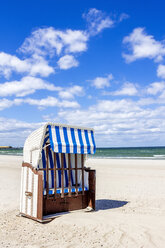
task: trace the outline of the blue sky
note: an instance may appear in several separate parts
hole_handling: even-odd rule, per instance
[[[0,3],[0,31],[1,35],[0,44],[0,145],[22,146],[29,133],[47,121],[94,127],[97,146],[115,147],[130,146],[160,146],[165,145],[165,34],[164,28],[165,24],[164,12],[165,4],[161,1],[109,1],[105,0],[99,1],[56,0],[24,1],[11,1],[7,0]]]

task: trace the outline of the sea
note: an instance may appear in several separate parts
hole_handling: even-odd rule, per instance
[[[145,159],[164,160],[165,158],[165,147],[125,147],[123,148],[98,148],[96,149],[96,153],[93,155],[89,155],[90,158],[104,158],[123,159]],[[0,155],[11,155],[22,156],[23,154],[23,148],[10,148],[8,149],[0,149]]]

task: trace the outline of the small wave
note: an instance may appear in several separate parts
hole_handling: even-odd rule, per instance
[[[0,152],[0,155],[7,155],[18,156],[22,156],[23,154],[24,153],[18,152],[13,153],[11,152]]]
[[[138,159],[140,160],[145,159],[143,160],[147,159],[154,160],[158,159],[156,160],[160,159],[158,160],[165,159],[165,156],[163,155],[158,157],[157,156],[149,157],[137,157],[133,156],[135,157],[131,156],[126,156],[128,157],[124,156],[113,157],[111,156],[90,156],[91,159]]]
[[[156,158],[165,158],[165,155],[152,155]]]

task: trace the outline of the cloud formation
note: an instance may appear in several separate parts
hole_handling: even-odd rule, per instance
[[[122,88],[114,92],[111,92],[111,94],[117,96],[122,95],[133,96],[137,95],[138,91],[136,85],[132,83],[128,82],[126,82],[122,87]]]
[[[0,101],[0,111],[4,110],[4,109],[12,107],[14,105],[20,105],[21,103],[21,101],[19,99],[11,100],[5,98],[1,98]]]
[[[61,89],[63,90],[59,91],[59,97],[65,99],[71,99],[75,97],[76,96],[84,96],[84,91],[83,87],[82,87],[78,85],[75,85],[69,88]]]
[[[66,70],[72,68],[72,67],[76,67],[80,64],[79,63],[74,57],[75,56],[69,55],[65,55],[59,59],[57,63],[60,69]]]
[[[31,76],[35,76],[38,75],[42,77],[47,77],[51,74],[55,72],[54,71],[53,67],[49,66],[47,61],[43,58],[38,56],[33,56],[32,58],[28,59],[20,60],[17,56],[8,54],[3,52],[0,52],[0,75],[2,75],[6,78],[9,78],[12,72],[17,72],[15,73],[21,74],[25,73]]]
[[[123,56],[128,63],[132,62],[138,59],[146,58],[153,59],[157,62],[161,61],[165,55],[165,45],[164,43],[160,41],[156,41],[152,35],[149,35],[146,33],[144,28],[135,28],[132,32],[132,33],[125,37],[124,36],[123,43],[127,46],[130,53],[123,53]]]
[[[165,88],[165,82],[163,81],[161,82],[155,82],[149,85],[149,87],[147,89],[147,93],[151,95],[157,95],[158,93],[162,93],[162,92]]]
[[[89,36],[97,35],[99,33],[103,30],[107,28],[112,28],[114,25],[115,21],[113,20],[103,12],[95,8],[90,8],[88,12],[83,14],[84,19],[86,19],[88,26],[88,31]]]
[[[80,106],[78,102],[76,101],[62,100],[52,96],[47,96],[49,97],[39,99],[31,98],[16,98],[12,100],[5,98],[0,99],[0,111],[5,110],[3,109],[9,108],[13,106],[19,106],[17,105],[27,104],[35,106],[37,106],[40,110],[44,109],[48,107],[57,107],[62,109],[69,108],[79,108]]]
[[[35,105],[39,107],[41,109],[43,109],[47,107],[53,107],[70,108],[79,108],[79,104],[75,101],[71,101],[63,100],[62,101],[56,98],[57,97],[48,96],[47,98],[39,99],[34,99],[30,98],[22,100],[22,102],[27,103],[31,105]]]
[[[84,30],[74,30],[68,29],[63,31],[59,30],[56,29],[52,27],[47,27],[49,28],[40,28],[32,32],[32,34],[27,38],[25,40],[19,50],[24,53],[27,54],[36,54],[42,56],[47,56],[45,55],[51,56],[58,55],[58,56],[62,53],[77,53],[82,52],[87,50],[87,44],[88,38]]]
[[[157,76],[161,78],[165,79],[165,65],[160,64],[158,67],[157,72]]]
[[[96,77],[96,78],[92,80],[87,80],[92,83],[91,84],[91,85],[98,89],[102,89],[106,87],[109,87],[110,86],[110,82],[113,78],[113,76],[114,75],[110,74],[106,77]]]
[[[9,145],[9,144],[15,147],[16,145],[19,146],[23,146],[25,139],[31,132],[45,123],[46,122],[40,122],[34,123],[36,122],[30,122],[20,121],[16,119],[0,117],[0,127],[1,125],[0,132],[0,140],[3,140],[3,144],[5,145]]]
[[[154,109],[145,105],[141,105],[139,101],[132,100],[128,99],[124,99],[118,100],[101,100],[94,105],[85,110],[81,109],[78,109],[73,112],[63,110],[58,112],[58,118],[64,122],[70,123],[76,125],[78,124],[84,126],[94,127],[96,134],[97,143],[101,146],[120,146],[128,144],[134,146],[141,145],[143,139],[143,145],[149,145],[152,143],[158,142],[163,145],[165,136],[165,106],[160,106]],[[159,136],[159,142],[157,139]],[[79,117],[77,120],[77,115]],[[124,140],[127,139],[127,142]]]
[[[62,89],[61,87],[55,87],[54,85],[47,82],[42,79],[29,76],[25,77],[23,77],[20,81],[16,81],[6,82],[0,85],[1,90],[0,91],[0,95],[1,97],[14,95],[23,97],[24,96],[34,93],[37,90],[43,90],[54,91],[58,91]]]

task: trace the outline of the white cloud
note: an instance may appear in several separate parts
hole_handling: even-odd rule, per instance
[[[110,86],[110,82],[113,78],[112,74],[110,74],[106,77],[96,77],[96,78],[92,80],[87,80],[92,83],[92,85],[98,89],[102,89],[103,88],[108,87]]]
[[[27,60],[30,65],[30,68],[29,75],[33,76],[40,75],[42,77],[47,77],[51,74],[55,72],[54,68],[48,65],[48,61],[46,61],[43,57],[34,55],[33,56],[32,58]]]
[[[54,69],[50,66],[49,67],[48,62],[41,57],[37,56],[32,57],[34,58],[22,60],[17,57],[13,55],[8,54],[3,52],[0,52],[0,74],[6,76],[4,77],[9,78],[12,72],[21,73],[26,73],[33,76],[38,75],[45,77],[49,76],[52,73],[54,73]]]
[[[117,95],[115,96],[120,95],[125,95],[132,96],[137,95],[138,91],[135,84],[128,82],[127,82],[123,85],[122,89],[118,90],[114,92],[111,92],[112,95]]]
[[[27,72],[25,71],[29,70],[29,66],[27,62],[19,59],[15,56],[10,55],[3,52],[1,52],[0,55],[0,74],[4,74],[6,76],[4,77],[9,77],[11,72],[13,71],[20,72],[18,73]]]
[[[61,31],[62,30],[57,30],[52,27],[48,27],[50,28],[40,28],[33,32],[30,36],[31,37],[26,38],[19,50],[25,54],[30,54],[34,57],[44,57],[50,60],[54,57],[58,58],[62,56],[57,62],[58,67],[61,69],[65,70],[69,69],[73,67],[78,67],[79,63],[72,54],[77,53],[84,52],[87,50],[87,46],[88,36],[86,32],[82,30],[73,30],[69,29]],[[34,69],[33,67],[33,73],[35,73],[35,69],[38,71],[37,65],[36,64]]]
[[[41,55],[45,55],[54,56],[54,54],[60,55],[62,51],[66,53],[72,52],[73,53],[82,52],[87,50],[87,42],[88,38],[85,32],[80,30],[74,30],[68,29],[64,31],[54,29],[53,27],[48,27],[50,28],[40,28],[33,32],[32,33],[30,37],[26,38],[20,49],[21,52],[28,53]]]
[[[129,15],[125,13],[122,13],[119,17],[119,22],[123,22],[122,21],[129,18]]]
[[[164,144],[165,132],[165,106],[161,106],[156,108],[141,106],[138,101],[134,101],[126,99],[119,100],[106,100],[101,101],[85,110],[80,109],[73,111],[59,111],[58,117],[62,122],[90,127],[94,127],[96,136],[96,141],[98,146],[127,146],[127,144],[135,146],[146,145],[159,145]]]
[[[62,39],[64,46],[65,53],[76,53],[83,52],[87,50],[87,45],[88,37],[85,31],[81,30],[74,30],[68,29],[65,31],[61,31],[60,34],[60,38]]]
[[[74,57],[75,56],[70,55],[66,55],[62,57],[58,60],[58,61],[57,63],[60,69],[66,70],[72,68],[72,67],[76,67],[80,64],[79,63]]]
[[[95,8],[90,8],[88,12],[89,13],[83,14],[83,16],[86,20],[88,24],[88,31],[89,35],[95,35],[99,33],[106,28],[112,28],[114,25],[115,21],[113,20],[103,12]]]
[[[159,65],[157,71],[157,76],[161,78],[165,79],[165,65]]]
[[[11,101],[5,98],[1,99],[0,100],[0,111],[4,109],[9,108],[14,104],[13,101]]]
[[[162,60],[164,55],[165,55],[165,47],[164,43],[160,41],[156,41],[152,35],[147,35],[144,29],[145,28],[135,28],[131,34],[127,36],[123,39],[123,43],[128,45],[128,49],[130,50],[130,53],[123,53],[123,57],[124,57],[127,63],[132,62],[138,59],[144,58],[148,58],[153,59],[158,62]]]
[[[69,88],[65,89],[64,89],[60,91],[59,92],[59,96],[62,98],[67,99],[71,99],[75,97],[76,96],[83,96],[84,94],[84,92],[83,87],[76,85],[73,86]]]
[[[50,96],[46,97],[48,98],[38,99],[34,99],[30,98],[26,99],[23,100],[24,103],[27,103],[31,105],[35,105],[42,109],[48,107],[53,107],[70,108],[79,108],[79,104],[75,101],[70,101],[64,100],[62,101],[57,99],[57,98]]]
[[[155,95],[162,92],[165,88],[165,82],[163,81],[161,82],[155,82],[149,85],[149,87],[147,89],[147,93],[153,95]]]
[[[141,105],[148,106],[146,105],[156,104],[156,100],[152,98],[140,98],[137,103],[140,107],[140,105],[143,106]]]
[[[52,107],[67,108],[79,108],[80,106],[77,101],[59,100],[58,98],[50,96],[48,96],[48,97],[40,99],[26,98],[16,98],[12,100],[11,100],[4,98],[0,99],[0,111],[5,110],[3,109],[9,108],[13,106],[20,105],[25,103],[26,104],[37,106],[40,109],[44,109],[48,107]]]
[[[120,100],[102,100],[98,102],[97,106],[94,106],[95,109],[96,107],[98,111],[103,111],[110,112],[121,111],[121,110],[125,112],[129,112],[132,107],[132,111],[138,111],[139,109],[140,108],[136,105],[133,106],[133,101],[131,100],[126,99],[122,99]]]
[[[129,127],[130,122],[134,122],[135,121],[134,125],[137,125],[136,121],[134,120],[145,117],[146,119],[146,113],[148,116],[151,114],[149,110],[145,110],[136,105],[136,102],[130,101],[125,100],[127,99],[121,99],[123,100],[105,101],[100,101],[99,103],[85,111],[86,110],[77,110],[72,113],[71,112],[61,111],[59,113],[60,116],[64,118],[66,117],[69,122],[77,124],[81,122],[82,125],[86,125],[90,126],[91,124],[99,129],[100,129],[100,124],[106,126],[110,124],[111,126],[113,125],[116,130],[115,125],[120,123],[121,126],[123,122]],[[77,116],[81,117],[78,119],[76,119],[76,115]],[[88,115],[88,118],[84,117]],[[104,130],[105,132],[108,130]],[[140,120],[143,121],[143,119]]]
[[[14,95],[19,96],[23,96],[34,93],[37,90],[46,89],[44,90],[54,91],[58,91],[62,89],[59,87],[55,87],[54,85],[47,82],[39,78],[38,78],[27,76],[28,77],[23,77],[20,81],[16,81],[6,82],[2,84],[0,84],[0,96],[9,96]]]
[[[18,99],[10,100],[6,98],[1,98],[0,101],[0,111],[4,110],[4,109],[12,107],[14,105],[20,105],[22,103],[22,99]]]
[[[42,125],[43,122],[37,123],[29,123],[10,118],[10,119],[2,117],[0,117],[0,120],[1,132],[5,132],[5,131],[9,132],[17,130],[20,131],[22,129],[31,129],[31,130],[36,128]]]
[[[161,93],[159,97],[159,101],[165,104],[165,88]]]
[[[27,122],[9,118],[0,117],[0,140],[3,140],[3,145],[11,145],[15,147],[16,146],[23,146],[25,140],[31,132],[37,128],[41,127],[44,123],[45,122],[40,122],[36,123],[32,122]]]
[[[55,116],[54,117],[54,113],[49,113],[51,114],[46,114],[42,116],[43,120],[47,122],[61,123],[60,122],[60,120],[57,115]]]
[[[155,107],[153,108],[157,108],[157,105],[164,105],[165,103],[165,90],[163,90],[161,94],[155,98],[156,97],[148,97],[140,98],[137,102],[138,105],[140,106],[144,106],[151,105]]]

